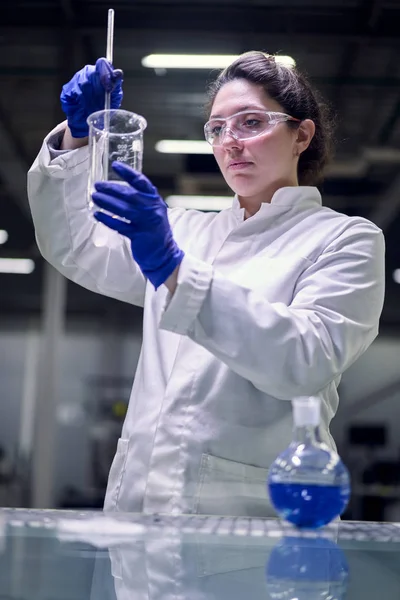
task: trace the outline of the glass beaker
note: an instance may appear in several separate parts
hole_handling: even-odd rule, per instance
[[[143,147],[143,133],[148,123],[143,116],[121,109],[111,109],[98,111],[89,115],[87,122],[89,126],[89,152],[90,164],[87,193],[87,200],[90,211],[99,210],[95,205],[92,198],[92,194],[95,190],[94,185],[95,181],[107,181],[118,182],[122,185],[128,185],[112,168],[112,162],[119,161],[138,171],[142,171]]]

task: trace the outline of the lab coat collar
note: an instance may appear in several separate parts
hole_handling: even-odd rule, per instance
[[[275,192],[270,203],[265,202],[261,206],[259,210],[256,214],[269,214],[272,212],[276,212],[276,208],[280,213],[280,209],[287,209],[294,206],[299,207],[310,203],[320,205],[322,204],[321,194],[317,188],[313,186],[289,186],[287,187],[282,187]],[[242,219],[244,216],[244,210],[240,205],[237,195],[235,195],[232,205],[232,210],[237,218]]]

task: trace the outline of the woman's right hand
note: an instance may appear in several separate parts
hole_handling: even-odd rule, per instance
[[[110,103],[111,108],[116,109],[120,107],[123,96],[122,86],[123,78],[123,72],[119,69],[113,69],[112,65],[104,58],[100,58],[96,61],[96,65],[87,65],[77,72],[68,83],[63,86],[60,97],[62,109],[66,115],[69,129],[73,138],[84,138],[88,136],[88,126],[86,121],[89,115],[96,111],[104,109],[106,91],[111,92]]]

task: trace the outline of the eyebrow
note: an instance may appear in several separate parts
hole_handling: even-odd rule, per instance
[[[247,106],[238,107],[240,108],[233,113],[234,114],[244,111],[249,110],[257,110],[266,111],[267,113],[267,109],[263,106],[253,105],[245,105]],[[210,116],[210,119],[217,119],[219,118],[221,119],[225,118],[221,115],[219,114],[215,114]]]

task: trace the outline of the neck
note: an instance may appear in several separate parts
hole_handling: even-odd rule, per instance
[[[318,428],[314,426],[308,425],[306,426],[295,426],[293,434],[293,441],[297,443],[310,444],[318,442]]]
[[[276,192],[283,187],[296,187],[299,185],[296,177],[296,180],[286,180],[276,181],[272,183],[260,193],[252,196],[238,196],[241,207],[245,209],[245,220],[258,212],[263,203],[271,203],[273,197]]]

